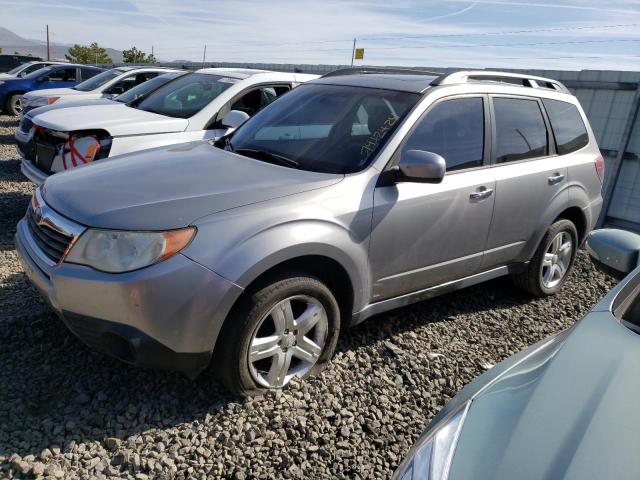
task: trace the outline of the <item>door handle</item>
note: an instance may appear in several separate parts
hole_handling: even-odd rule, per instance
[[[561,174],[556,174],[556,175],[549,177],[548,176],[548,181],[549,185],[555,185],[563,181],[565,177],[565,175]]]
[[[478,201],[483,200],[489,197],[493,193],[493,189],[488,189],[485,187],[479,187],[476,191],[471,193],[470,195],[470,199],[474,201]]]

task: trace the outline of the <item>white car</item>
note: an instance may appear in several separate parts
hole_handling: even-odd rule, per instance
[[[139,99],[127,104],[114,102],[110,104],[71,106],[64,108],[29,112],[22,119],[15,136],[17,150],[22,159],[21,169],[24,175],[40,186],[49,175],[76,167],[97,160],[130,152],[162,146],[199,140],[217,139],[283,94],[303,82],[318,78],[314,75],[245,69],[206,68],[190,73],[173,80]]]
[[[24,94],[21,98],[22,115],[35,108],[56,103],[74,102],[102,98],[113,98],[142,83],[160,74],[177,70],[160,67],[148,67],[129,66],[110,69],[92,77],[72,87],[36,90]]]
[[[51,65],[64,64],[68,62],[44,61],[32,61],[20,65],[5,73],[0,73],[0,80],[6,79],[17,78],[21,78],[28,74],[45,67]]]

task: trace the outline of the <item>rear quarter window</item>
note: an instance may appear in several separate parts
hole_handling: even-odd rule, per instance
[[[556,100],[543,99],[543,103],[549,117],[557,145],[558,154],[563,155],[579,150],[588,144],[588,134],[582,118],[576,106],[570,103]]]

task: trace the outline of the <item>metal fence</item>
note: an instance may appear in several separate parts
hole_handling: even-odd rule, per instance
[[[586,112],[605,160],[606,172],[603,189],[604,205],[599,224],[601,226],[615,226],[640,231],[640,119],[638,113],[640,101],[640,72],[620,71],[597,71],[593,70],[573,71],[543,70],[522,70],[514,69],[509,71],[554,78],[561,81],[576,95]],[[248,68],[318,74],[323,74],[341,68],[348,68],[348,65],[326,65],[247,63],[215,63],[207,62],[205,67]],[[202,63],[177,64],[168,63],[162,65],[192,69],[202,68]],[[448,68],[419,66],[415,68],[444,72],[459,70],[461,68]]]

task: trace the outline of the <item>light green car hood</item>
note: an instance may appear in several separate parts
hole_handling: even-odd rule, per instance
[[[619,323],[609,311],[594,311],[586,316],[570,330],[505,372],[494,382],[476,392],[460,435],[450,471],[449,480],[472,479],[512,480],[541,479],[640,479],[640,409],[637,402],[640,397],[640,336]],[[473,389],[478,388],[478,383],[468,385]]]

